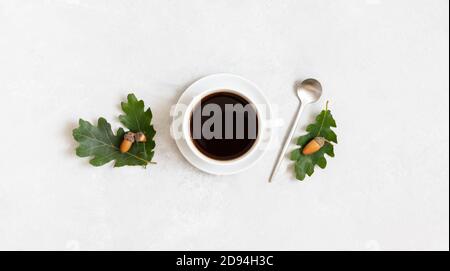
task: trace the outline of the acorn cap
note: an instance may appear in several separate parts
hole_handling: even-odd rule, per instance
[[[135,136],[135,140],[138,142],[146,142],[147,140],[145,134],[143,132],[139,132],[134,135]]]
[[[133,143],[135,140],[135,134],[131,132],[127,132],[124,136],[124,140],[125,140],[129,141]]]
[[[315,137],[314,140],[318,143],[320,147],[323,147],[326,141],[326,139],[322,137]]]

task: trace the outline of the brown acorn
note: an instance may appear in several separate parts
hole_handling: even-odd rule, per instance
[[[131,147],[135,140],[135,134],[131,132],[127,132],[124,136],[124,138],[120,146],[120,151],[121,153],[125,153],[129,151]]]
[[[145,134],[143,132],[139,132],[134,135],[136,136],[134,136],[136,141],[139,142],[146,142],[147,140]]]
[[[326,141],[325,138],[321,137],[316,137],[310,141],[303,149],[302,153],[305,155],[310,155],[320,150],[324,145]]]

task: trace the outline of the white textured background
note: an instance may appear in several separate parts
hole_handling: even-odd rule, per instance
[[[0,0],[0,143],[0,249],[144,249],[240,249],[320,249],[356,250],[375,249],[449,249],[449,43],[448,0],[415,1],[409,0],[271,1],[267,0],[119,1],[50,0],[10,1]],[[169,135],[169,110],[187,85],[200,77],[217,72],[231,72],[248,78],[260,86],[287,124],[298,106],[292,87],[296,80],[312,76],[322,80],[325,93],[323,101],[305,111],[301,129],[320,109],[326,99],[331,99],[331,108],[337,120],[340,143],[326,170],[318,170],[312,178],[297,183],[290,170],[283,170],[276,183],[268,184],[267,179],[278,149],[271,150],[252,168],[236,176],[216,177],[199,172],[183,159]],[[119,104],[131,90],[152,107],[157,135],[156,165],[147,169],[135,168],[113,169],[110,165],[95,169],[74,155],[75,143],[71,135],[79,117],[92,121],[101,115],[118,125]],[[284,136],[286,129],[284,125],[277,133]]]

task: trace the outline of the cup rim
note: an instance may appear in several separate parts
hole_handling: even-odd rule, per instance
[[[242,92],[234,89],[226,88],[214,88],[212,89],[208,89],[193,98],[188,105],[185,112],[183,122],[183,136],[190,150],[199,158],[206,162],[212,163],[218,165],[228,165],[240,162],[248,157],[249,155],[255,151],[260,144],[263,137],[263,128],[264,122],[257,104],[254,103],[252,99]],[[219,160],[209,157],[204,154],[195,146],[191,137],[190,125],[190,119],[193,108],[205,97],[218,92],[227,92],[235,94],[247,100],[250,104],[254,106],[257,115],[258,125],[258,133],[255,141],[251,147],[242,155],[238,157],[228,160]]]

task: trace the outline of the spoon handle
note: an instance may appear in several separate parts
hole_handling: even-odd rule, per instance
[[[289,133],[285,139],[283,148],[282,149],[279,154],[278,159],[273,169],[272,173],[270,177],[269,182],[272,182],[279,168],[287,150],[291,142],[293,136],[295,132],[301,115],[303,111],[304,107],[303,103],[301,103],[298,108],[298,110],[295,119],[291,125]]]

